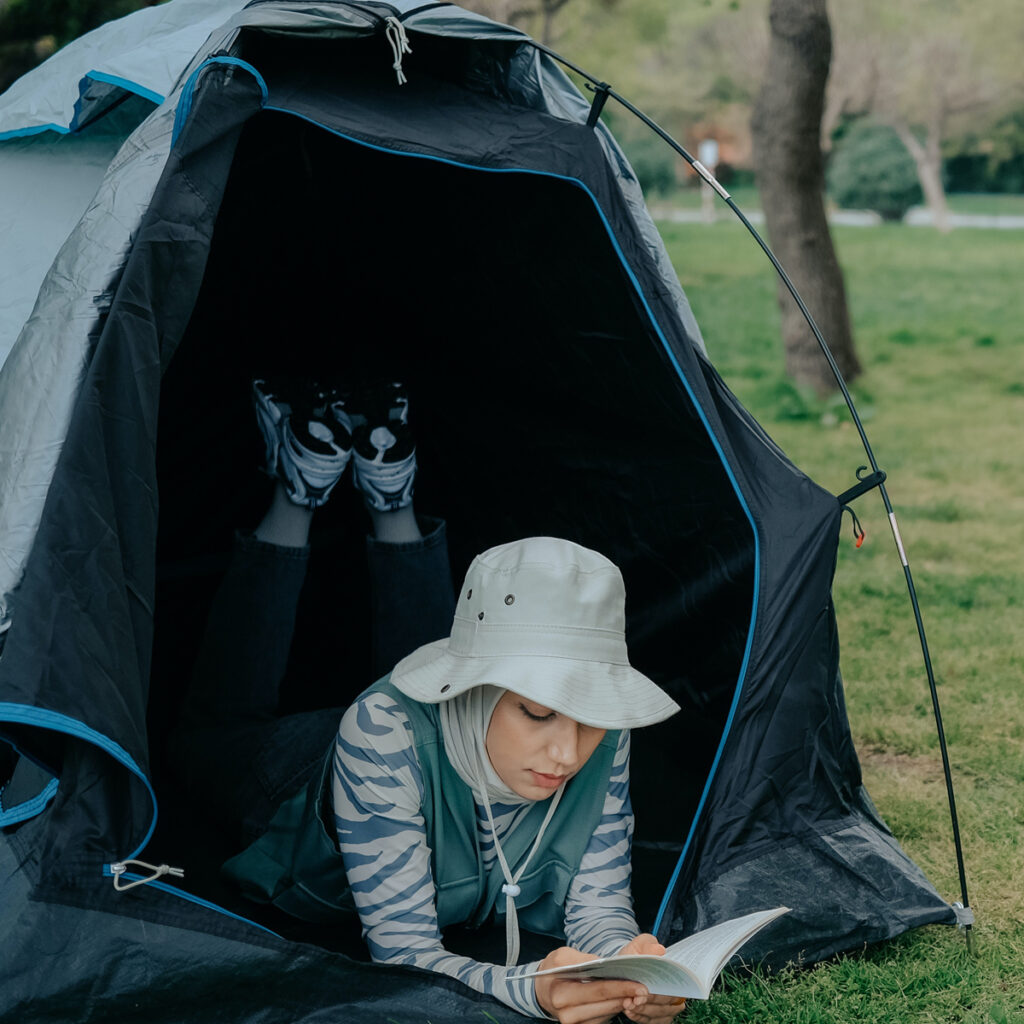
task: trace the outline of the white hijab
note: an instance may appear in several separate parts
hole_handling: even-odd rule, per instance
[[[497,857],[506,881],[501,890],[506,896],[506,966],[514,966],[519,959],[520,942],[517,915],[514,899],[520,892],[518,882],[537,849],[564,791],[564,782],[550,800],[548,810],[532,846],[513,877],[496,832],[490,804],[492,800],[505,804],[520,805],[533,802],[512,791],[498,776],[486,751],[486,738],[491,716],[506,690],[487,684],[473,687],[440,705],[441,727],[446,753],[457,774],[470,788],[476,799],[482,803],[489,823]]]
[[[487,684],[473,687],[440,705],[442,731],[445,749],[449,760],[459,776],[471,789],[479,802],[492,801],[515,806],[531,802],[510,789],[497,775],[486,752],[486,737],[491,717],[505,690],[499,687]]]

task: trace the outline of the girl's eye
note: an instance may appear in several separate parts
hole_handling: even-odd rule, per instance
[[[520,703],[519,706],[520,709],[526,717],[533,721],[541,722],[550,720],[555,717],[556,712],[550,711],[544,715],[537,715],[528,710],[524,704]]]

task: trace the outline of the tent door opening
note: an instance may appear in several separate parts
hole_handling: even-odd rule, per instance
[[[650,925],[691,823],[737,685],[752,612],[753,540],[724,469],[641,304],[589,193],[569,182],[532,173],[495,173],[386,152],[351,142],[295,117],[271,111],[253,117],[239,140],[198,301],[162,384],[158,457],[160,500],[157,621],[149,722],[158,751],[177,708],[234,528],[254,527],[271,493],[248,393],[253,376],[301,375],[336,380],[401,379],[408,385],[418,447],[417,510],[447,520],[453,577],[458,581],[473,555],[491,545],[533,534],[564,536],[604,552],[624,569],[631,659],[683,705],[683,715],[636,735],[633,750],[632,795],[637,821],[634,879],[641,924]],[[344,706],[372,681],[364,643],[368,611],[362,551],[365,515],[351,486],[344,480],[314,523],[313,554],[281,711]],[[201,896],[228,903],[213,870],[227,848],[194,813],[194,800],[165,777],[156,845],[173,864],[199,858],[209,869],[194,873]]]

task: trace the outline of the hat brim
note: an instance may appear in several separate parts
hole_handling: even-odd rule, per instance
[[[445,638],[418,648],[396,665],[390,677],[392,684],[403,694],[422,703],[443,703],[474,687],[487,684],[507,689],[586,725],[604,729],[632,729],[658,723],[680,710],[678,704],[650,679],[629,665],[530,654],[489,657],[457,655],[449,651],[449,639]]]

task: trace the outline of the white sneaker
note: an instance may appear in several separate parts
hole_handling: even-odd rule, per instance
[[[305,381],[286,382],[280,389],[261,379],[253,380],[253,399],[259,425],[266,445],[265,470],[283,483],[292,503],[312,509],[324,504],[349,463],[352,446],[351,422],[344,408],[344,399],[336,389]]]
[[[405,507],[411,503],[417,466],[414,440],[408,420],[409,401],[404,386],[398,383],[389,383],[369,389],[356,396],[350,404],[353,445],[353,484],[362,492],[367,506],[378,511],[390,511]]]

